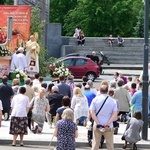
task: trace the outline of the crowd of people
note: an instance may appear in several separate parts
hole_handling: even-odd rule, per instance
[[[23,139],[24,135],[28,134],[28,128],[35,134],[42,132],[45,121],[47,121],[50,127],[54,126],[55,128],[54,134],[57,138],[57,143],[56,147],[58,150],[62,148],[65,150],[75,150],[75,140],[78,136],[78,125],[87,126],[88,122],[91,122],[91,131],[89,128],[87,135],[89,144],[91,144],[93,150],[98,150],[99,146],[103,146],[104,139],[108,150],[114,150],[113,135],[118,133],[119,121],[123,121],[128,124],[123,136],[123,140],[125,140],[124,149],[127,147],[127,142],[132,143],[134,148],[136,148],[136,144],[140,139],[140,134],[143,124],[141,110],[142,112],[142,83],[137,76],[134,81],[132,76],[126,77],[120,72],[115,72],[113,80],[109,82],[105,81],[101,81],[99,89],[93,87],[93,82],[85,76],[82,78],[83,82],[82,83],[76,82],[75,84],[73,76],[70,76],[66,79],[64,75],[59,75],[59,83],[55,84],[52,81],[48,84],[44,82],[43,78],[39,76],[39,73],[35,74],[35,79],[32,80],[29,78],[25,80],[25,85],[20,86],[18,78],[13,80],[13,85],[9,85],[7,82],[7,77],[3,76],[1,85],[0,86],[0,125],[1,127],[2,117],[5,121],[10,119],[10,129],[9,133],[13,135],[13,139],[12,146],[16,146],[16,140],[19,134],[20,138],[20,146],[24,146]],[[150,103],[150,96],[149,101]]]

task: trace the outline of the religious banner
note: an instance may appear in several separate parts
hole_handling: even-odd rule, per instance
[[[8,17],[12,17],[13,18],[12,33],[12,39],[4,46],[0,48],[0,78],[4,75],[8,75],[10,70],[11,54],[8,53],[10,52],[13,54],[20,46],[25,47],[25,44],[29,37],[30,33],[30,6],[22,5],[0,5],[0,44],[5,43],[5,42],[7,38],[7,31],[8,21],[7,23]]]
[[[8,17],[12,17],[13,19],[12,35],[12,39],[6,46],[9,51],[14,52],[18,47],[23,46],[24,46],[26,41],[28,40],[30,33],[30,6],[18,5],[0,5],[0,39],[0,43],[4,43],[6,41],[7,29],[7,19]]]

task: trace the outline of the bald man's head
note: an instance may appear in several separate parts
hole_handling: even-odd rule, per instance
[[[57,86],[53,86],[51,90],[53,92],[51,93],[58,92],[59,92],[59,90]]]
[[[108,86],[106,85],[101,85],[100,89],[100,93],[103,94],[107,94],[108,92]]]

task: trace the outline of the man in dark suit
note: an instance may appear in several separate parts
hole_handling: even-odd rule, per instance
[[[47,98],[49,102],[50,108],[50,112],[46,114],[46,117],[49,125],[52,125],[52,122],[55,115],[56,117],[56,110],[60,107],[62,106],[62,101],[63,95],[59,93],[59,90],[57,86],[53,86],[51,91],[53,92],[47,96]]]
[[[2,83],[0,85],[0,99],[2,102],[3,108],[2,112],[4,116],[4,119],[5,121],[9,119],[10,109],[10,105],[11,99],[12,99],[14,95],[13,91],[11,87],[7,82],[8,80],[7,76],[3,76],[2,79]]]
[[[63,95],[64,96],[69,96],[69,99],[71,97],[71,93],[70,86],[65,83],[65,76],[64,75],[60,75],[59,77],[59,81],[60,81],[58,85],[57,84],[59,91],[59,93]]]

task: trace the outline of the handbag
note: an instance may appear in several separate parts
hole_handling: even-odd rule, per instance
[[[92,123],[89,119],[87,122],[86,128],[88,129],[86,130],[92,131]]]
[[[90,131],[92,131],[92,126],[93,122],[89,120],[87,122],[86,128]],[[96,114],[96,117],[104,105],[109,96],[107,96],[104,101],[100,108]]]

